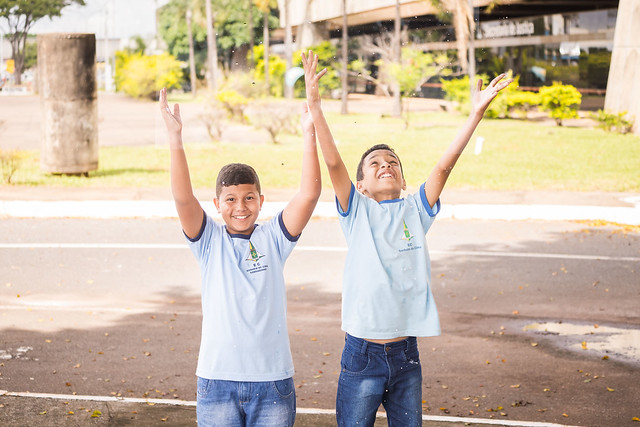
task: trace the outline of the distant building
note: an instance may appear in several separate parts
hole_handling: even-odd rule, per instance
[[[583,108],[596,109],[605,106],[605,93],[616,93],[615,103],[607,97],[606,106],[614,111],[627,111],[640,120],[640,82],[633,76],[640,65],[640,0],[588,0],[580,1],[558,0],[510,0],[496,3],[490,0],[472,0],[476,29],[473,39],[477,71],[495,75],[500,69],[511,70],[520,77],[520,85],[532,89],[558,81],[576,86],[583,94]],[[343,18],[343,0],[278,0],[281,26],[285,23],[285,1],[289,4],[288,12],[297,48],[314,45],[323,40],[334,39],[339,42]],[[422,0],[400,0],[400,12],[403,27],[408,30],[410,43],[426,51],[455,50],[455,33],[451,24],[441,22],[431,2]],[[393,30],[396,0],[346,0],[349,39]],[[619,79],[610,78],[614,73]]]

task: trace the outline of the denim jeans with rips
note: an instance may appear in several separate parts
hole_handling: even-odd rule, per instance
[[[219,426],[238,427],[250,426],[263,427],[291,427],[294,423],[296,412],[296,401],[294,383],[292,378],[276,381],[254,382],[243,382],[208,379],[197,377],[197,418],[199,427]]]
[[[336,404],[336,414],[338,426],[373,426],[378,408],[382,404],[386,412],[389,426],[422,426],[422,374],[416,337],[410,337],[401,341],[384,344],[377,344],[347,334],[342,357]]]

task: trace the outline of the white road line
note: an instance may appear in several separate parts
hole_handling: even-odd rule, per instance
[[[598,255],[589,255],[554,253],[524,252],[484,251],[433,250],[429,250],[430,254],[434,255],[504,257],[535,258],[569,259],[572,260],[590,260],[632,262],[640,262],[640,257],[633,257]],[[187,244],[135,243],[0,243],[0,249],[187,249]],[[317,252],[346,252],[348,248],[340,246],[300,246],[295,248],[296,251]]]
[[[11,392],[0,390],[0,396],[51,399],[70,401],[114,402],[135,403],[196,407],[196,401],[189,401],[173,399],[152,399],[106,396],[74,395],[41,393],[21,392]],[[532,427],[567,427],[560,424],[524,421],[475,418],[465,417],[438,416],[422,415],[423,421],[483,424],[505,426]],[[322,415],[335,415],[335,410],[331,409],[301,408],[296,409],[297,414]],[[386,418],[385,413],[378,413],[377,417],[382,418]]]

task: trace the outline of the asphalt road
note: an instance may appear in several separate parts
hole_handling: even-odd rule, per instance
[[[433,267],[433,290],[441,317],[443,336],[419,339],[423,369],[424,415],[492,419],[504,422],[522,421],[595,426],[634,425],[633,417],[640,417],[640,339],[637,334],[640,324],[640,234],[613,227],[592,227],[572,222],[438,220],[428,235]],[[0,229],[0,391],[191,401],[195,400],[195,371],[200,335],[199,271],[183,240],[176,220],[2,219]],[[340,286],[345,243],[336,220],[312,220],[287,263],[288,319],[296,373],[298,407],[310,410],[333,409],[343,337],[340,327]],[[139,405],[136,410],[126,409],[126,404],[64,400],[30,400],[0,395],[0,425],[19,425],[30,416],[41,425],[104,423],[112,425],[151,424],[193,425],[195,408]],[[332,416],[306,415],[298,415],[299,425],[332,425]],[[105,414],[90,418],[96,409]],[[121,417],[107,416],[109,409]]]

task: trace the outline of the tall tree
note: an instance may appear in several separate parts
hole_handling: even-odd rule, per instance
[[[63,8],[74,3],[81,5],[85,4],[85,0],[0,0],[0,22],[6,21],[7,26],[1,29],[8,36],[12,49],[12,55],[15,62],[14,80],[16,84],[21,84],[21,77],[24,70],[24,59],[25,47],[28,34],[33,25],[40,19],[44,17],[53,17],[60,16]]]
[[[264,57],[264,67],[265,81],[266,93],[270,94],[269,69],[270,36],[269,29],[269,18],[271,11],[271,9],[277,7],[276,0],[254,0],[255,4],[263,14],[263,35]]]
[[[401,35],[401,25],[400,4],[400,0],[396,0],[395,8],[394,31],[393,56],[393,62],[396,64],[401,64],[402,60],[401,53],[402,40]],[[402,102],[400,90],[400,86],[398,82],[394,82],[393,93],[393,100],[392,115],[395,117],[401,117],[402,113]]]
[[[194,45],[192,30],[192,10],[187,8],[186,15],[186,20],[189,42],[189,55],[190,75],[190,79],[192,96],[195,97],[197,94],[197,80],[195,64]]]
[[[208,66],[209,70],[208,87],[215,92],[217,90],[216,79],[216,75],[218,59],[216,32],[214,31],[215,23],[215,17],[212,10],[211,0],[205,0],[206,12],[206,22],[208,54]]]
[[[456,46],[458,54],[458,59],[460,67],[463,73],[467,73],[469,65],[467,54],[468,50],[470,36],[473,32],[475,27],[473,16],[473,9],[470,0],[430,0],[433,5],[439,11],[438,18],[445,23],[451,22],[454,28],[456,39]]]
[[[341,114],[348,114],[348,29],[347,6],[347,0],[343,0],[343,13],[342,36],[341,81],[342,85],[341,102]]]
[[[285,21],[285,51],[286,71],[289,71],[292,67],[292,58],[293,44],[292,29],[290,15],[290,4],[291,0],[283,0]],[[289,99],[293,98],[293,88],[285,84],[285,97]]]

